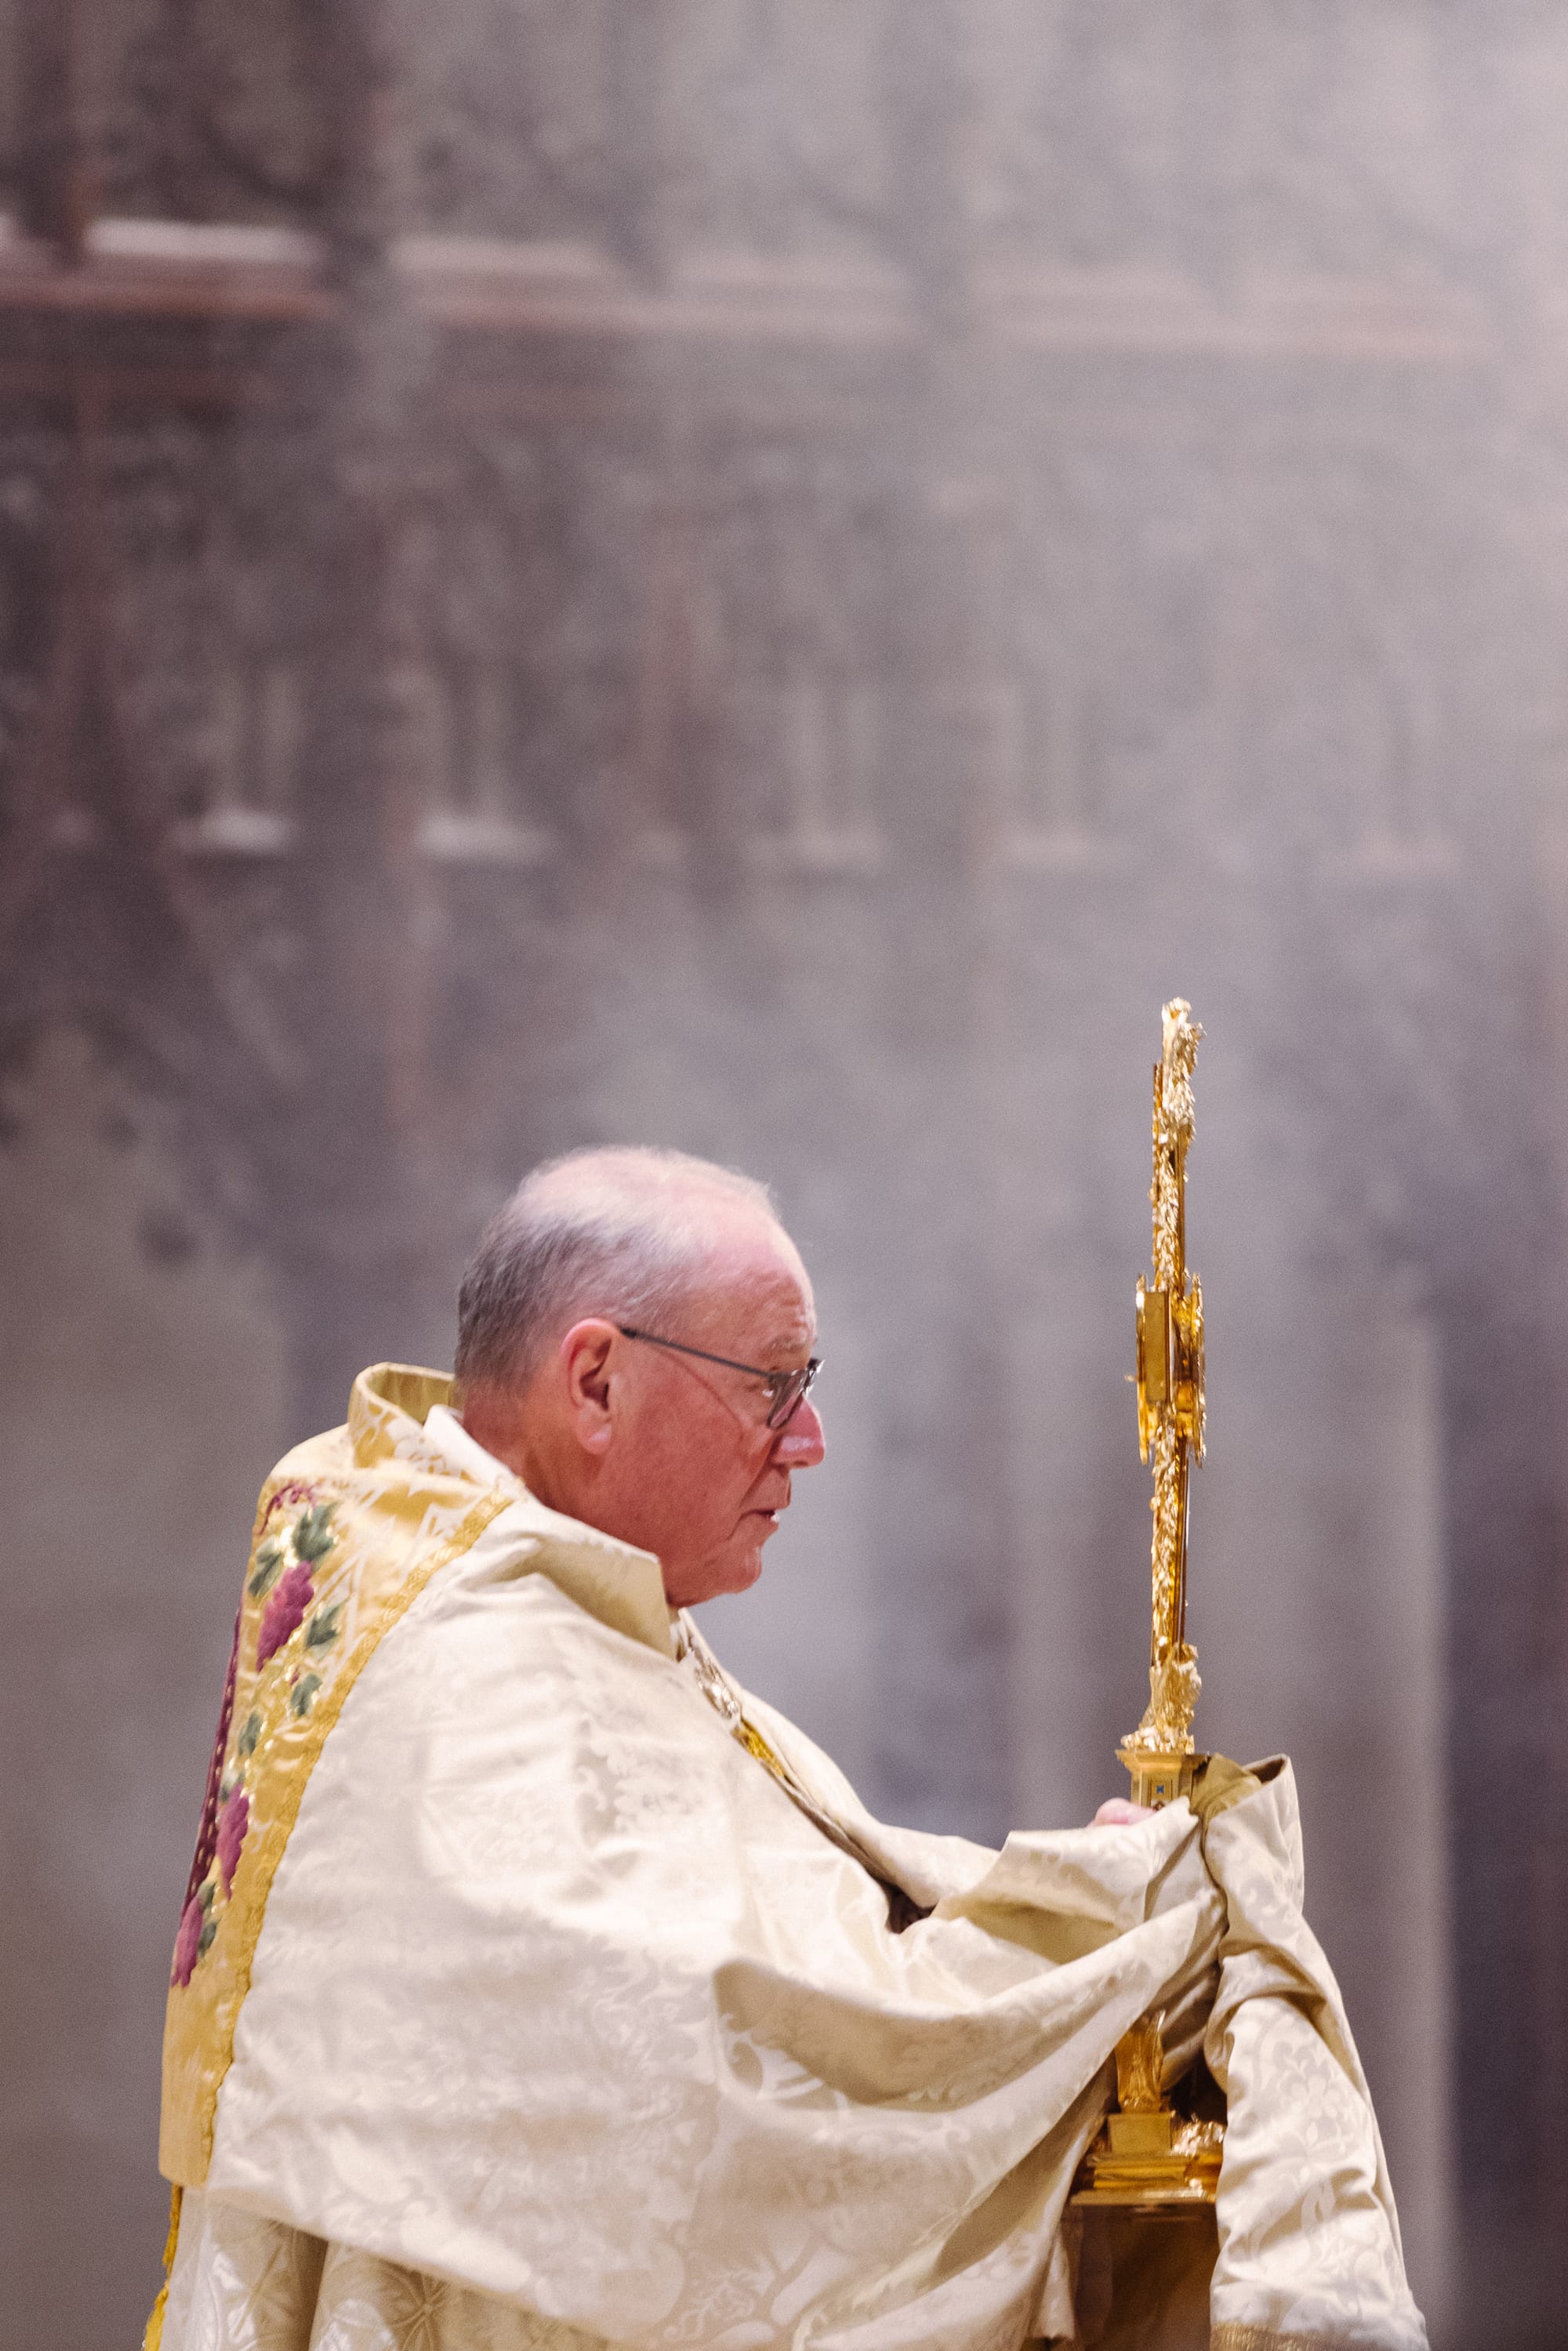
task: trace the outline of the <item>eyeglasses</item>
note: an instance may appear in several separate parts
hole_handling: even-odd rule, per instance
[[[681,1353],[743,1373],[764,1383],[773,1400],[764,1425],[771,1431],[786,1426],[811,1386],[822,1366],[820,1359],[812,1357],[805,1366],[793,1370],[765,1370],[632,1327],[617,1325],[621,1334],[632,1340]]]

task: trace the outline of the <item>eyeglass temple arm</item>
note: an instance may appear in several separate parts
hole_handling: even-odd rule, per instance
[[[804,1395],[821,1368],[820,1359],[813,1358],[799,1371],[785,1372],[752,1365],[648,1332],[637,1327],[616,1325],[622,1336],[677,1352],[757,1377],[779,1387],[781,1394],[787,1392],[789,1383],[804,1378],[800,1395]]]
[[[616,1326],[622,1335],[634,1340],[678,1352],[763,1379],[773,1379],[789,1375],[777,1374],[692,1346],[685,1343],[675,1342],[632,1326]]]

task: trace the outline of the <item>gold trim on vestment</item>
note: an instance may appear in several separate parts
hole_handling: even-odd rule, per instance
[[[183,2190],[177,2183],[171,2190],[171,2218],[162,2256],[162,2281],[145,2325],[141,2351],[161,2351],[170,2279],[178,2245],[180,2221]]]
[[[1258,2325],[1224,2322],[1213,2326],[1209,2339],[1211,2351],[1352,2351],[1346,2337],[1285,2333]]]
[[[758,1761],[796,1805],[831,1842],[869,1873],[887,1896],[894,1931],[900,1931],[915,1918],[930,1915],[927,1908],[885,1875],[883,1865],[820,1802],[746,1713],[742,1698],[685,1608],[674,1619],[675,1655],[689,1659],[701,1690],[737,1742]]]
[[[232,2061],[235,2037],[273,1881],[316,1761],[363,1667],[437,1572],[465,1552],[521,1489],[478,1489],[423,1437],[423,1414],[450,1392],[444,1378],[396,1366],[376,1366],[355,1381],[348,1426],[309,1441],[284,1458],[264,1489],[246,1581],[236,1646],[236,1696],[225,1741],[225,1775],[243,1771],[250,1817],[222,1898],[210,1904],[214,1928],[183,1979],[172,1981],[166,2009],[160,2166],[166,2178],[189,2188],[204,2185],[210,2163],[219,2093]],[[332,1656],[329,1633],[318,1651],[308,1648],[311,1626],[305,1622],[265,1661],[258,1656],[268,1589],[255,1589],[263,1538],[301,1499],[331,1506],[331,1551],[322,1554],[316,1617],[344,1617],[354,1635],[341,1656]],[[255,1719],[266,1727],[252,1752],[241,1743]],[[303,1681],[311,1684],[305,1705],[296,1703]]]

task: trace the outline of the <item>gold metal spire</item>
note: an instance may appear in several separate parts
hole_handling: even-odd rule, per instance
[[[1194,1132],[1193,1072],[1201,1029],[1192,1021],[1189,1005],[1176,998],[1163,1008],[1163,1055],[1154,1072],[1153,1281],[1137,1281],[1137,1400],[1141,1457],[1153,1467],[1152,1612],[1148,1708],[1117,1753],[1131,1775],[1133,1800],[1156,1808],[1191,1792],[1198,1768],[1208,1759],[1196,1752],[1191,1724],[1200,1687],[1196,1651],[1185,1637],[1189,1469],[1203,1458],[1205,1423],[1203,1309],[1200,1285],[1186,1266],[1185,1163]],[[1163,2214],[1214,2203],[1225,2134],[1220,2120],[1176,2105],[1165,2089],[1164,2014],[1157,2011],[1138,2021],[1115,2048],[1119,2102],[1086,2154],[1071,2201],[1082,2214],[1104,2206]]]
[[[1189,1468],[1203,1460],[1205,1421],[1202,1285],[1188,1271],[1186,1256],[1186,1161],[1195,1125],[1192,1079],[1201,1029],[1191,1020],[1191,1006],[1178,998],[1163,1008],[1163,1057],[1154,1070],[1153,1280],[1137,1281],[1137,1402],[1141,1456],[1153,1466],[1152,1609],[1149,1706],[1117,1753],[1132,1777],[1134,1800],[1158,1806],[1190,1790],[1200,1757],[1195,1753],[1191,1722],[1201,1687],[1195,1649],[1186,1639]]]

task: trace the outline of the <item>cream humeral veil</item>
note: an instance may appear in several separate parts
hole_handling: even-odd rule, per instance
[[[692,2351],[990,2351],[1074,2335],[1063,2204],[1107,2097],[1116,2039],[1159,2005],[1179,2048],[1203,2047],[1230,2101],[1213,2295],[1216,2346],[1421,2347],[1373,2110],[1333,1979],[1301,1914],[1301,1847],[1289,1765],[1202,1832],[1184,1801],[1135,1827],[1014,1834],[1002,1852],[875,1823],[833,1765],[779,1714],[745,1697],[746,1716],[851,1841],[932,1915],[894,1934],[884,1891],[731,1733],[673,1640],[656,1561],[546,1510],[462,1435],[436,1375],[381,1365],[357,1382],[348,1425],[287,1456],[263,1492],[218,1749],[170,1989],[162,2160],[184,2199],[162,2329],[162,2351],[568,2351],[605,2343]]]

